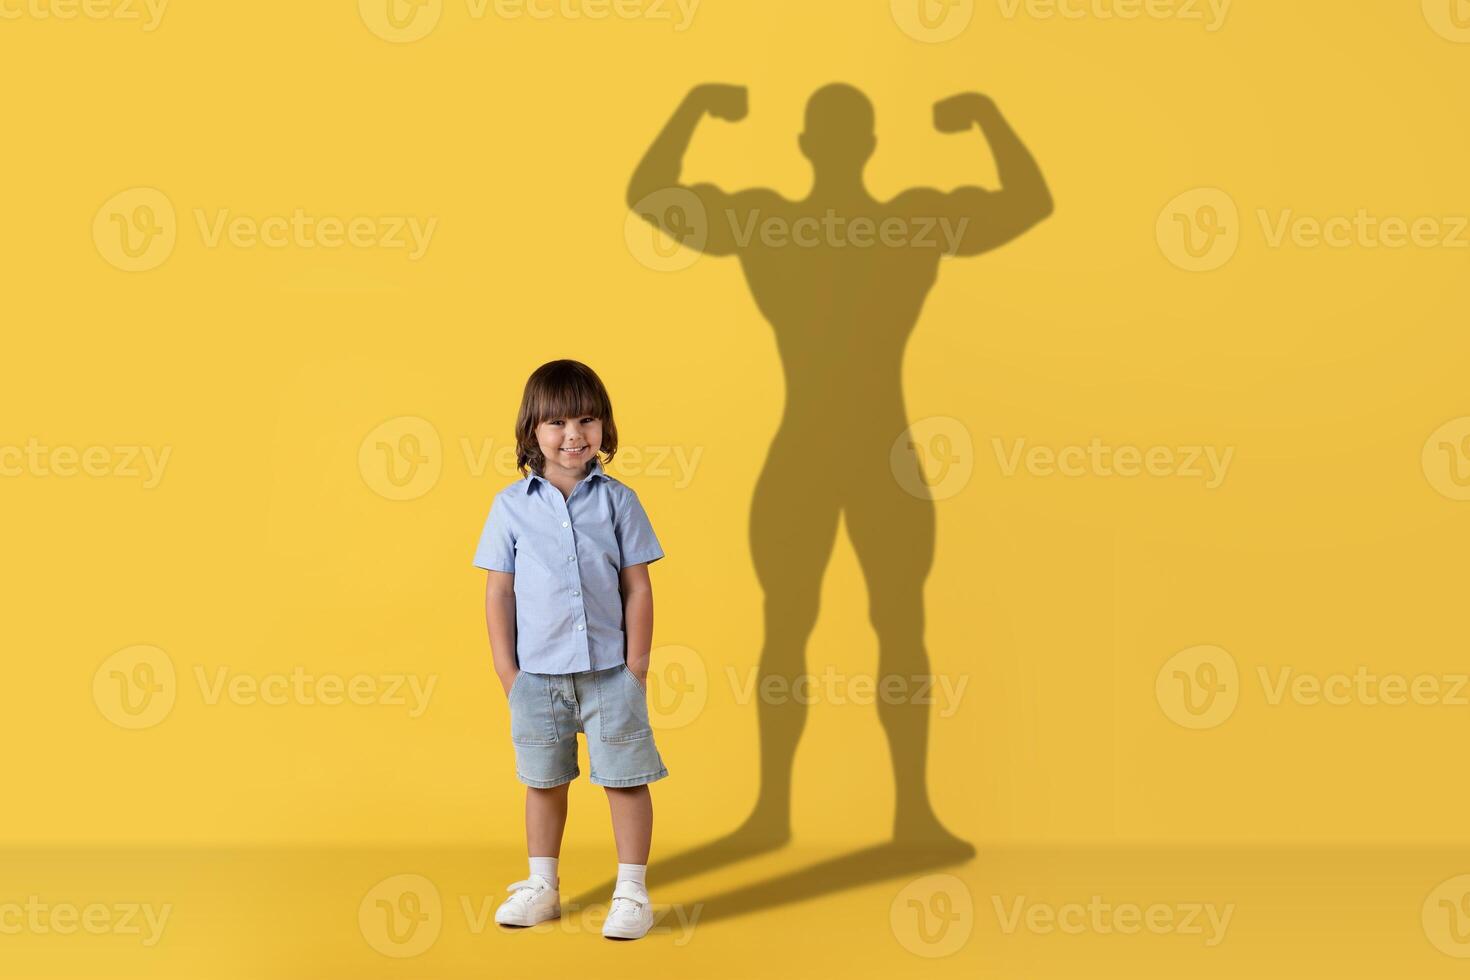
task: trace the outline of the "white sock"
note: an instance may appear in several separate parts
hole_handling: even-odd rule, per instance
[[[618,863],[617,882],[627,881],[634,882],[646,893],[646,864],[630,864]]]
[[[554,887],[559,887],[558,869],[559,857],[541,857],[531,856],[529,860],[530,874],[539,875],[549,880]]]

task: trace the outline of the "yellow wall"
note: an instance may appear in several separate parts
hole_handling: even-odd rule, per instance
[[[522,830],[503,699],[490,666],[472,550],[492,495],[516,475],[473,454],[507,443],[524,376],[545,359],[576,356],[600,371],[614,398],[625,447],[683,453],[693,471],[620,460],[611,469],[640,493],[669,557],[656,566],[655,695],[661,649],[705,668],[705,707],[657,735],[673,777],[656,787],[661,840],[703,840],[738,823],[757,789],[755,704],[738,702],[726,670],[750,668],[762,643],[761,604],[747,545],[748,503],[783,404],[780,360],[735,261],[706,257],[677,274],[640,266],[625,239],[625,184],[646,146],[691,85],[713,80],[750,86],[750,118],[700,127],[684,173],[690,179],[804,195],[810,173],[795,144],[807,96],[831,80],[857,85],[876,105],[878,148],[867,177],[875,195],[995,180],[980,138],[936,134],[930,104],[961,90],[991,94],[1038,160],[1058,202],[1054,216],[1003,251],[944,264],[902,365],[910,419],[943,418],[971,475],[936,507],[940,540],[927,587],[927,644],[937,672],[967,685],[957,712],[931,720],[930,792],[941,818],[972,842],[1446,840],[1462,835],[1466,785],[1452,770],[1469,708],[1452,677],[1470,671],[1461,613],[1468,504],[1448,467],[1470,423],[1430,436],[1469,412],[1464,331],[1466,92],[1470,55],[1443,5],[1234,2],[1222,20],[1100,18],[1090,0],[1077,20],[982,2],[957,38],[936,44],[905,34],[884,2],[702,2],[683,31],[674,20],[479,17],[447,0],[431,33],[407,44],[376,37],[352,3],[169,3],[158,22],[40,16],[45,0],[7,0],[0,61],[7,97],[3,235],[7,364],[0,397],[6,447],[109,447],[107,475],[58,477],[29,462],[1,482],[8,679],[0,691],[10,793],[0,837],[15,844],[518,841]],[[796,765],[796,832],[865,841],[886,835],[893,788],[883,734],[872,706],[815,705]],[[993,440],[1057,448],[1102,443],[1234,450],[1218,487],[1190,477],[1006,474]],[[290,214],[435,220],[427,250],[210,245],[198,221]],[[436,686],[418,718],[406,706],[209,701],[197,677],[286,675],[298,667],[315,676],[412,674]],[[809,653],[812,670],[874,671],[877,650],[853,547],[840,531]],[[1272,703],[1260,676],[1350,674],[1439,677],[1444,697],[1429,705]],[[1281,216],[1356,216],[1429,218],[1461,247],[1271,244]],[[1238,672],[1233,713],[1203,730],[1177,724],[1170,657],[1203,645]],[[419,442],[440,473],[412,500],[391,500],[370,434],[403,417],[423,420],[439,439]],[[163,652],[177,677],[168,714],[136,731],[121,727],[110,670],[135,668],[140,644]],[[139,215],[136,188],[156,188],[174,212],[174,250],[154,269],[123,271],[110,214]],[[1201,220],[1211,187],[1234,256],[1213,271],[1186,271],[1174,213]],[[568,840],[606,840],[606,806],[581,782]],[[155,486],[110,452],[128,445],[170,454]],[[812,468],[798,477],[815,484],[844,476]]]

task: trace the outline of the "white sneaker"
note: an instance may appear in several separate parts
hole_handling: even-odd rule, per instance
[[[498,907],[495,916],[496,923],[502,925],[528,927],[543,921],[560,917],[561,911],[558,889],[545,877],[533,874],[525,880],[511,884],[506,890],[514,893]]]
[[[639,939],[647,933],[653,922],[651,903],[646,891],[635,882],[619,881],[616,885],[609,911],[603,927],[603,937],[614,939]]]

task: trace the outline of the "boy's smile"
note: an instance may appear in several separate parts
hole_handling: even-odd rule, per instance
[[[543,476],[559,486],[564,479],[572,484],[585,475],[587,463],[596,455],[601,446],[602,432],[602,420],[593,416],[583,416],[579,418],[557,418],[544,421],[537,425],[535,432],[538,444],[545,461]]]

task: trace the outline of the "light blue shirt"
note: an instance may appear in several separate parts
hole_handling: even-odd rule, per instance
[[[605,473],[596,457],[566,499],[552,483],[534,473],[502,489],[493,500],[472,564],[483,569],[513,573],[516,605],[516,654],[520,668],[535,673],[564,674],[609,668],[624,663],[626,650],[619,571],[631,565],[656,561],[665,556],[635,491]]]

